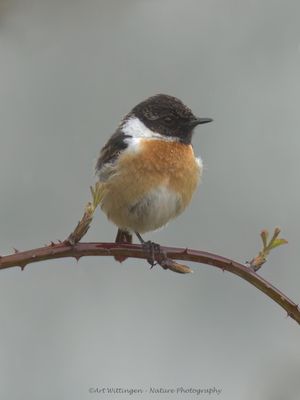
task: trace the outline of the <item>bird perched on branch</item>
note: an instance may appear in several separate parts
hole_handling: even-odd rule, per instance
[[[96,173],[103,186],[103,197],[101,203],[101,208],[107,216],[118,228],[116,242],[132,242],[132,233],[135,233],[143,245],[149,244],[153,251],[154,242],[145,242],[140,234],[158,229],[183,212],[189,203],[202,175],[202,162],[200,158],[196,158],[191,143],[194,129],[197,125],[212,122],[211,118],[197,118],[188,107],[177,98],[162,93],[149,98],[135,106],[123,119],[115,132],[102,149],[96,164]],[[154,264],[153,257],[150,263]]]

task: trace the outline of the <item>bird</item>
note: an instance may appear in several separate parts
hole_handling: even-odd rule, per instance
[[[142,237],[144,233],[157,230],[182,213],[189,204],[202,176],[203,166],[201,158],[195,156],[191,142],[195,128],[199,125],[211,122],[212,118],[199,118],[179,99],[173,96],[165,94],[156,94],[137,104],[121,121],[115,132],[101,150],[95,166],[96,175],[102,186],[103,194],[100,206],[107,217],[118,229],[115,241],[119,243],[132,243],[134,232],[143,246],[151,245],[149,252],[153,255],[147,259],[154,266],[154,251],[159,245],[150,241],[146,242]],[[125,257],[117,256],[118,261],[124,261]]]

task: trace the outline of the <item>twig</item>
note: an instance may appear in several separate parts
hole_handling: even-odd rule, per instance
[[[19,266],[23,269],[28,264],[45,260],[62,258],[67,257],[73,257],[77,260],[84,256],[122,256],[143,259],[147,259],[148,255],[144,251],[141,245],[106,243],[78,243],[73,246],[65,243],[60,243],[56,244],[52,243],[48,246],[5,256],[0,258],[0,269],[11,268],[9,267]],[[170,259],[182,260],[205,264],[219,268],[224,271],[225,270],[237,275],[257,288],[281,306],[287,313],[292,318],[300,324],[300,310],[298,306],[284,294],[250,268],[233,260],[207,252],[195,250],[169,247],[161,247]]]
[[[82,238],[87,232],[89,228],[91,223],[96,209],[100,203],[102,199],[104,194],[104,190],[102,184],[99,182],[97,182],[94,187],[89,187],[92,195],[92,202],[88,202],[85,208],[84,213],[81,219],[78,223],[74,230],[68,237],[64,242],[73,245],[79,242]]]
[[[266,230],[262,230],[260,235],[262,240],[263,245],[257,256],[252,259],[249,263],[250,268],[251,268],[255,271],[259,270],[262,266],[267,260],[267,258],[271,251],[275,248],[288,243],[287,239],[279,238],[278,237],[280,233],[280,227],[275,227],[273,235],[269,242],[268,243],[269,232]]]

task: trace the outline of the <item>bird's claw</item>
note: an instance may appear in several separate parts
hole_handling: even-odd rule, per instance
[[[148,253],[147,261],[150,265],[150,268],[152,268],[156,265],[160,263],[162,260],[166,258],[166,257],[165,253],[161,250],[161,246],[160,245],[156,243],[151,241],[147,241],[142,244],[143,247],[145,252]]]

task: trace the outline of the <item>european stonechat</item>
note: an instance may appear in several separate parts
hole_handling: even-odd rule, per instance
[[[163,94],[159,94],[149,98],[135,106],[123,119],[115,132],[102,149],[96,164],[96,173],[103,186],[103,198],[101,204],[102,209],[107,216],[118,228],[116,242],[132,243],[132,232],[136,234],[141,243],[146,244],[140,234],[158,229],[183,212],[189,203],[202,175],[202,160],[195,157],[191,142],[194,129],[197,125],[212,122],[211,118],[197,118],[188,107],[183,104],[178,98]]]

